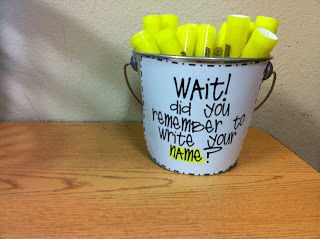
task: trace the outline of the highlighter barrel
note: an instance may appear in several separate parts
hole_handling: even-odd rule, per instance
[[[216,33],[216,29],[214,26],[207,24],[203,24],[198,27],[198,30],[196,40],[195,51],[194,56],[199,57],[213,57],[213,53],[215,41]]]
[[[163,30],[169,27],[174,29],[177,30],[178,26],[178,20],[179,22],[178,16],[170,14],[166,14],[168,15],[162,15],[161,18],[162,22],[161,23],[161,29]]]
[[[227,22],[227,26],[225,36],[225,42],[224,57],[229,58],[239,58],[247,42],[249,30],[251,19],[249,16],[241,15],[229,15],[228,18]]]
[[[162,54],[169,55],[185,56],[185,53],[179,42],[179,40],[174,29],[170,28],[167,28],[163,30],[155,35],[155,40]]]
[[[220,28],[216,39],[215,40],[215,44],[214,51],[213,53],[214,57],[223,57],[223,52],[225,41],[225,35],[227,24],[227,22],[223,22]]]
[[[268,30],[263,28],[255,28],[253,32],[251,37],[248,42],[241,55],[241,58],[263,58],[268,57],[271,51],[272,51],[279,39],[278,38],[275,34]]]
[[[159,54],[161,53],[153,37],[149,31],[147,30],[142,30],[134,35],[130,40],[130,42],[134,50],[134,51],[148,53]]]
[[[276,19],[268,17],[262,16],[257,16],[255,23],[255,28],[259,28],[260,27],[268,30],[275,34],[276,34],[279,23],[280,22]]]
[[[162,19],[160,15],[148,15],[143,18],[143,30],[148,30],[153,36],[162,30]]]
[[[247,42],[249,40],[251,36],[253,31],[255,28],[255,23],[251,22],[250,22],[248,34],[247,38]]]
[[[183,48],[183,50],[186,54],[186,56],[193,56],[194,52],[196,37],[196,30],[192,25],[188,24],[187,25],[183,25],[178,27],[177,30],[177,36],[179,40],[180,44]]]

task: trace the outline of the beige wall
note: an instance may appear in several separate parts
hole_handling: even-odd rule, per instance
[[[319,74],[320,2],[315,0],[297,1],[258,0],[242,1],[237,0],[227,1],[218,0],[214,1],[178,1],[172,0],[154,1],[146,0],[142,1],[64,0],[2,0],[0,4],[0,68],[0,119],[4,120],[123,121],[142,121],[142,108],[131,95],[125,84],[123,74],[123,65],[129,61],[131,54],[130,37],[142,29],[142,17],[151,14],[178,14],[181,23],[209,23],[219,28],[222,22],[226,20],[228,14],[243,14],[251,16],[253,20],[259,15],[277,18],[280,22],[277,35],[281,39],[272,53],[274,57],[272,62],[279,78],[273,93],[267,102],[254,116],[253,125],[268,132],[315,168],[320,169],[320,123]],[[129,76],[136,91],[140,90],[138,76],[131,69]],[[261,101],[271,85],[271,79],[262,85],[258,101]]]

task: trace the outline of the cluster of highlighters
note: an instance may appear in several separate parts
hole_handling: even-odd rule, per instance
[[[228,58],[263,58],[268,57],[278,41],[278,37],[275,35],[279,24],[278,20],[273,18],[262,16],[257,16],[255,22],[251,22],[251,17],[243,15],[229,15],[226,22],[222,24],[218,32],[214,26],[209,24],[204,24],[200,25],[192,23],[179,26],[179,20],[177,16],[168,14],[170,15],[148,15],[143,18],[143,30],[134,35],[130,40],[132,46],[134,51],[147,53],[182,56],[205,57]]]

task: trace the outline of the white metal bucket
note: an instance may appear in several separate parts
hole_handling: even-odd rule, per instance
[[[246,133],[250,124],[260,86],[267,72],[269,76],[273,72],[274,76],[273,88],[276,76],[272,69],[272,65],[269,61],[272,57],[260,59],[233,59],[185,57],[150,54],[134,52],[131,64],[135,69],[135,65],[140,76],[143,104],[143,116],[144,134],[147,146],[151,159],[157,164],[167,169],[178,173],[196,175],[210,175],[224,172],[236,165]]]

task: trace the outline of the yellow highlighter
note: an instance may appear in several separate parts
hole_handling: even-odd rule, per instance
[[[260,27],[268,30],[275,34],[277,34],[276,33],[279,23],[280,22],[276,19],[268,17],[262,16],[257,16],[255,23],[255,28],[259,28]]]
[[[155,35],[155,40],[162,54],[169,55],[185,56],[185,53],[179,42],[179,40],[176,34],[176,31],[172,28],[166,28]]]
[[[247,42],[249,40],[255,27],[255,23],[251,22],[250,22],[248,34],[247,38]]]
[[[162,30],[162,17],[159,15],[148,15],[143,18],[143,30],[148,30],[153,36]]]
[[[278,38],[275,34],[268,30],[263,28],[256,28],[255,30],[254,28],[252,35],[244,49],[241,55],[241,58],[263,58],[268,57],[270,53],[275,46],[279,39]]]
[[[161,53],[153,37],[149,31],[148,30],[144,30],[135,34],[130,40],[130,42],[134,50],[134,51],[148,53],[159,54]]]
[[[186,56],[193,56],[194,52],[195,43],[196,39],[196,31],[195,27],[191,24],[186,24],[188,25],[183,25],[178,27],[177,30],[177,36],[179,40],[181,47],[182,45],[183,50],[186,54]]]
[[[207,24],[203,24],[198,27],[197,35],[196,40],[194,56],[199,57],[213,57],[213,52],[215,41],[216,33],[216,29],[214,26]]]
[[[250,22],[251,22],[251,18],[249,16],[239,15],[229,15],[228,18],[227,22],[227,26],[225,36],[225,40],[224,57],[229,58],[239,58],[247,42]]]
[[[215,40],[215,45],[213,53],[214,58],[215,57],[223,57],[224,42],[226,29],[227,25],[227,22],[224,22],[221,26],[219,30],[217,38]]]
[[[198,31],[199,25],[194,23],[190,23],[185,25],[192,26],[195,30],[197,33]]]
[[[163,31],[164,29],[170,27],[176,30],[177,30],[178,24],[178,16],[170,14],[166,14],[168,15],[162,15],[161,18],[162,20],[161,27]]]

